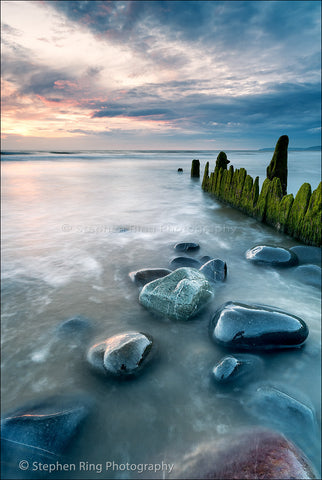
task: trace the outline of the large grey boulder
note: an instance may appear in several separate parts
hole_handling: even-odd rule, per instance
[[[153,344],[153,340],[151,336],[140,332],[128,332],[110,337],[105,340],[94,345],[89,350],[87,356],[87,360],[94,369],[100,373],[121,376],[125,376],[137,374],[143,367],[151,350]]]
[[[200,309],[212,298],[213,292],[210,284],[202,273],[193,268],[180,268],[165,277],[146,284],[141,291],[139,298],[140,303],[147,308],[155,312],[170,318],[178,320],[187,320],[197,314]]]

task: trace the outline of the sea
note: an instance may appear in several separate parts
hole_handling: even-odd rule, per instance
[[[318,428],[321,418],[321,293],[316,287],[303,283],[294,277],[292,268],[280,270],[251,265],[245,258],[245,252],[252,246],[266,244],[289,248],[301,243],[219,202],[200,188],[206,162],[214,169],[217,151],[164,151],[145,151],[5,152],[2,156],[2,311],[1,329],[2,369],[2,415],[27,403],[56,394],[89,394],[95,401],[95,411],[74,440],[68,458],[73,463],[85,462],[83,470],[65,472],[63,479],[168,478],[165,469],[140,474],[133,468],[121,469],[122,465],[174,463],[198,444],[208,442],[240,428],[267,425],[284,433],[302,449],[319,473],[321,452]],[[283,309],[302,318],[308,325],[310,333],[304,347],[256,354],[262,358],[264,369],[243,385],[216,385],[212,377],[213,366],[230,352],[214,344],[208,334],[208,324],[217,308],[227,301],[265,304]],[[227,280],[216,287],[214,299],[199,315],[186,322],[173,321],[153,315],[138,303],[139,289],[129,278],[129,273],[144,268],[168,267],[171,260],[178,255],[173,248],[177,242],[199,242],[201,250],[191,255],[197,258],[206,255],[224,260],[228,266]],[[127,331],[140,331],[152,335],[156,348],[155,357],[137,377],[127,381],[94,375],[86,360],[87,348],[103,339]],[[256,389],[267,386],[277,388],[313,410],[317,433],[312,433],[307,423],[290,411],[289,416],[277,409],[260,418],[246,408]],[[288,193],[296,194],[303,182],[308,181],[315,190],[321,178],[319,151],[289,151]],[[263,182],[273,152],[261,151],[227,151],[227,157],[235,168],[244,167],[253,178],[258,175]],[[63,337],[57,333],[62,322],[77,315],[87,318],[92,326],[91,337],[80,342],[77,336]],[[200,159],[201,179],[190,179],[190,171],[192,159]]]

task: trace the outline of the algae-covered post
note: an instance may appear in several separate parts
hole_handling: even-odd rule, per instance
[[[283,196],[287,194],[287,172],[288,174],[287,165],[287,154],[289,139],[287,135],[283,135],[278,139],[272,159],[267,169],[267,179],[272,180],[276,177],[280,179],[282,187]]]
[[[196,178],[200,177],[200,163],[199,159],[194,159],[193,161],[192,159],[191,173],[191,177],[196,177]]]
[[[220,200],[256,219],[273,227],[279,231],[285,233],[310,245],[321,246],[321,183],[312,193],[310,184],[306,183],[302,185],[294,199],[292,194],[287,195],[287,160],[288,136],[284,135],[278,139],[272,159],[267,169],[267,175],[259,194],[259,177],[254,181],[244,168],[234,170],[233,165],[227,170],[228,159],[224,152],[219,153],[214,171],[209,176],[209,162],[207,162],[204,173],[202,185],[203,190],[213,195]]]

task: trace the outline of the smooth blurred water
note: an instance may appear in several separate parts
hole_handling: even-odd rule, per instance
[[[11,409],[40,396],[77,391],[89,392],[97,402],[95,413],[77,439],[71,458],[98,463],[106,462],[157,463],[189,450],[193,445],[257,421],[242,406],[252,386],[217,388],[211,378],[212,366],[228,352],[212,343],[208,335],[208,322],[216,308],[226,301],[258,302],[279,307],[301,317],[309,325],[310,333],[305,348],[262,354],[266,370],[256,378],[257,385],[269,384],[294,393],[295,397],[315,409],[318,423],[321,417],[320,402],[320,331],[320,292],[316,288],[299,283],[292,275],[292,269],[276,270],[256,267],[245,260],[245,251],[255,245],[264,243],[290,247],[299,243],[216,201],[201,190],[200,181],[190,179],[191,159],[199,158],[203,169],[207,160],[214,169],[216,152],[84,152],[67,155],[41,153],[4,156],[2,166],[2,412]],[[186,323],[172,322],[155,317],[138,304],[138,288],[128,279],[128,272],[145,267],[166,267],[176,255],[173,246],[179,241],[196,241],[202,246],[196,257],[207,255],[225,260],[228,266],[227,281],[216,289],[214,300],[199,316]],[[88,343],[128,330],[144,331],[154,337],[158,352],[154,361],[136,380],[123,382],[95,377],[85,361],[88,344],[57,336],[56,328],[64,320],[79,313],[92,320],[94,327],[93,339]],[[294,193],[305,180],[315,189],[319,181],[319,152],[289,152],[289,191]],[[245,167],[250,175],[260,175],[263,181],[272,152],[227,152],[234,167]],[[303,440],[301,446],[319,469],[320,452],[318,436],[312,444],[309,432],[303,431],[298,434]],[[70,473],[70,478],[136,478],[135,472],[104,472],[100,474],[85,472]],[[176,173],[179,167],[183,168],[184,174]],[[162,478],[160,471],[154,478]]]

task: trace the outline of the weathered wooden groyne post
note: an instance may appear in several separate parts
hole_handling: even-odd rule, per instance
[[[193,161],[192,159],[191,173],[191,177],[199,178],[200,176],[200,163],[199,159],[194,159]]]
[[[228,159],[224,152],[219,153],[214,171],[209,174],[209,162],[206,163],[202,184],[203,190],[213,195],[223,202],[262,222],[307,244],[321,247],[321,200],[322,182],[312,193],[310,183],[303,183],[294,199],[293,194],[287,194],[287,160],[288,136],[284,135],[279,138],[271,161],[267,169],[267,176],[259,193],[259,177],[253,179],[244,168],[236,169],[232,166],[227,170]]]

